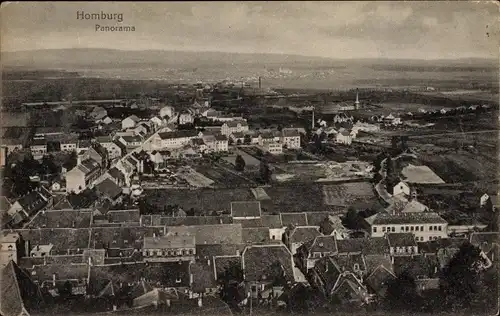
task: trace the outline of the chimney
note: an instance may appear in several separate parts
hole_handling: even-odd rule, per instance
[[[56,285],[56,276],[54,272],[52,275],[52,283],[55,288]]]
[[[211,264],[211,263],[210,259],[207,259],[207,265],[210,266]]]
[[[259,89],[261,89],[261,77],[259,77]]]
[[[30,256],[30,241],[28,240],[26,240],[24,244],[25,246],[25,256]]]

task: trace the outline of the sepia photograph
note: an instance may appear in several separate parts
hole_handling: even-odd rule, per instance
[[[0,8],[1,96],[0,121],[0,316],[134,315],[227,316],[352,315],[499,315],[499,122],[500,2],[485,1],[227,1],[130,2],[110,1],[74,2],[38,1],[2,2]]]

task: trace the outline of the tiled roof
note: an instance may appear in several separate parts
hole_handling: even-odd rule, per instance
[[[319,275],[321,279],[324,283],[326,291],[330,294],[333,289],[342,272],[342,268],[340,266],[336,261],[334,257],[323,257],[316,262],[314,267],[314,271]]]
[[[218,141],[228,141],[228,139],[226,135],[215,135],[215,139]]]
[[[248,281],[273,280],[277,275],[278,271],[283,271],[285,279],[290,281],[294,280],[293,260],[292,255],[288,249],[283,245],[254,245],[246,248],[243,254],[243,268],[245,276],[245,280]]]
[[[24,240],[29,242],[31,246],[47,244],[53,244],[52,252],[56,254],[67,254],[67,250],[71,250],[75,251],[79,249],[82,250],[88,247],[90,235],[90,229],[84,228],[77,229],[67,228],[42,228],[40,229],[20,229],[15,231],[20,233]]]
[[[113,141],[113,137],[112,137],[109,135],[105,136],[100,136],[96,137],[96,140],[97,142],[102,144],[103,143],[109,143]]]
[[[96,189],[97,193],[113,200],[114,200],[119,196],[121,195],[122,191],[121,187],[118,186],[115,182],[108,178],[96,185]]]
[[[137,123],[138,122],[141,120],[135,115],[132,115],[128,117],[125,119],[130,119]]]
[[[307,220],[306,213],[282,213],[280,214],[283,227],[285,227],[289,225],[300,226],[306,226],[308,225]]]
[[[193,278],[192,291],[199,293],[205,293],[206,289],[213,288],[217,288],[217,283],[215,279],[214,272],[214,268],[210,265],[203,265],[199,263],[193,263],[190,268]]]
[[[217,256],[230,256],[241,255],[247,244],[204,244],[202,245],[196,245],[196,260],[204,260],[211,259]]]
[[[199,132],[195,130],[178,130],[180,131],[164,132],[158,134],[161,139],[167,139],[180,138],[191,137],[195,137],[197,136]]]
[[[234,217],[260,217],[261,215],[261,206],[259,201],[239,201],[235,202],[231,202],[231,215]]]
[[[378,266],[365,280],[366,284],[378,295],[382,297],[385,295],[389,282],[395,279],[397,277],[393,273],[382,266]]]
[[[19,203],[29,216],[34,214],[47,205],[47,201],[43,199],[39,192],[35,191],[32,191],[19,199],[18,201]]]
[[[195,247],[195,236],[187,235],[180,235],[168,234],[164,236],[152,237],[144,237],[144,244],[143,249],[159,249],[174,248]]]
[[[140,210],[138,209],[132,209],[128,210],[110,210],[107,214],[109,221],[113,223],[122,223],[139,222],[140,220]]]
[[[108,174],[114,179],[115,179],[118,181],[125,182],[125,176],[118,168],[114,167],[108,170]]]
[[[272,229],[282,228],[283,226],[281,222],[281,218],[280,215],[262,215],[261,218],[263,227],[268,227]]]
[[[392,272],[393,271],[393,267],[390,255],[386,254],[388,255],[364,255],[364,260],[366,268],[366,273],[369,274],[373,272],[374,270],[380,266],[382,266],[388,270]]]
[[[314,240],[310,248],[310,253],[319,252],[323,253],[327,252],[332,253],[332,254],[337,252],[337,242],[333,236],[317,236]]]
[[[98,162],[94,160],[89,158],[89,159],[82,161],[81,164],[76,167],[83,167],[83,169],[81,169],[85,174],[86,175],[91,173],[100,168],[100,166]]]
[[[215,258],[213,259],[215,268],[216,277],[219,278],[231,267],[241,267],[242,265],[242,257],[240,256],[221,256],[217,257],[213,257]]]
[[[32,279],[38,281],[40,285],[45,281],[52,281],[55,274],[56,281],[71,280],[87,280],[88,276],[88,264],[48,264],[46,265],[39,265],[34,267],[31,274]]]
[[[322,235],[318,230],[316,227],[302,226],[298,226],[300,227],[295,227],[290,233],[289,239],[291,243],[304,243],[308,241],[313,240],[318,236]]]
[[[420,256],[395,256],[393,266],[396,277],[397,276],[404,272],[406,272],[416,279],[418,278],[425,277],[427,278],[435,276],[438,269],[438,264],[435,258]]]
[[[87,208],[91,206],[96,202],[98,198],[96,193],[95,190],[90,189],[86,189],[78,194],[76,194],[72,193],[68,194],[66,198],[73,209]]]
[[[164,227],[149,227],[98,227],[92,228],[90,246],[97,249],[107,248],[124,249],[128,248],[141,249],[143,246],[143,241],[145,237],[151,237],[154,235],[159,236],[163,233]]]
[[[233,219],[229,216],[198,216],[176,217],[163,217],[163,215],[160,219],[160,224],[167,226],[187,226],[206,225],[227,224],[233,224]]]
[[[283,129],[282,132],[283,137],[300,137],[300,133],[295,129]]]
[[[31,228],[86,228],[90,227],[91,223],[91,209],[76,210],[70,209],[66,209],[64,210],[50,210],[43,212],[38,212],[37,214],[29,224],[28,227]]]
[[[440,249],[446,248],[449,249],[459,249],[461,245],[469,240],[465,238],[442,238],[440,239],[423,242],[418,242],[419,252],[429,254],[434,254]]]
[[[240,224],[218,224],[216,225],[209,225],[187,226],[171,226],[167,227],[167,233],[170,232],[174,233],[177,232],[180,234],[190,234],[195,236],[196,240],[196,244],[240,244],[243,242],[242,237],[242,228]]]
[[[353,238],[349,239],[337,240],[338,253],[362,253],[366,255],[373,254],[380,254],[380,255],[389,253],[389,246],[388,242],[385,238],[381,237],[375,237],[373,238]]]
[[[441,217],[437,213],[431,212],[426,212],[424,213],[404,213],[393,215],[384,213],[380,213],[373,215],[373,225],[396,224],[446,224],[447,222]]]
[[[270,241],[269,230],[269,228],[265,227],[256,227],[252,228],[243,228],[242,233],[243,242],[246,243],[257,244],[262,243],[266,243]]]
[[[391,233],[387,234],[387,239],[390,247],[402,247],[417,246],[417,244],[415,240],[415,237],[413,233]]]
[[[12,261],[10,261],[2,270],[0,276],[0,314],[7,316],[19,316],[24,309],[30,309],[27,307],[37,303],[36,302],[39,297],[38,288],[32,281],[29,276]]]

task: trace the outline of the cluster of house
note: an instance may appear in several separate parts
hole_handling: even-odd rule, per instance
[[[498,251],[498,233],[474,232],[468,238],[448,238],[448,224],[438,214],[428,211],[404,211],[376,214],[366,219],[367,238],[351,238],[351,232],[343,226],[339,217],[328,212],[263,215],[259,201],[235,201],[230,204],[230,215],[189,217],[178,211],[175,217],[156,215],[140,215],[138,210],[107,210],[92,209],[39,211],[26,229],[12,230],[3,236],[0,248],[4,266],[14,265],[25,270],[34,284],[55,296],[61,295],[65,283],[70,282],[72,294],[94,297],[107,297],[120,288],[123,282],[142,289],[138,294],[131,294],[134,306],[155,304],[159,292],[176,290],[192,298],[201,299],[218,291],[220,278],[226,278],[230,269],[237,268],[244,272],[239,286],[246,303],[252,297],[262,302],[279,301],[285,290],[299,284],[312,286],[327,297],[344,302],[365,304],[384,294],[390,281],[406,270],[415,277],[419,290],[435,289],[438,285],[438,273],[449,261],[462,243],[468,240],[480,248],[483,259],[481,269],[490,269]]]

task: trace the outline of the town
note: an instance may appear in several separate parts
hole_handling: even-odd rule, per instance
[[[488,1],[346,1],[134,2],[99,1],[74,3],[21,2],[2,4],[1,68],[0,151],[0,316],[88,315],[265,316],[312,315],[493,315],[498,313],[499,283],[499,93],[498,6]]]
[[[465,269],[452,264],[466,260],[477,269],[477,277],[491,283],[497,260],[497,195],[483,186],[474,188],[426,165],[429,144],[442,147],[442,133],[431,128],[457,116],[475,118],[492,114],[492,104],[371,115],[374,105],[363,98],[369,91],[352,90],[352,99],[330,104],[330,114],[323,114],[307,101],[303,107],[265,112],[263,117],[292,112],[295,118],[289,125],[270,123],[265,125],[238,111],[225,110],[219,97],[224,91],[231,102],[231,91],[246,99],[245,88],[224,81],[216,84],[196,84],[177,90],[188,96],[186,102],[150,97],[122,100],[99,100],[26,103],[22,105],[39,123],[33,128],[10,127],[4,132],[2,146],[3,189],[2,204],[3,233],[1,245],[3,276],[15,289],[2,287],[3,293],[14,305],[1,313],[11,316],[35,306],[66,308],[69,313],[115,311],[153,307],[174,313],[183,308],[212,308],[223,314],[232,311],[261,313],[259,310],[330,311],[345,308],[409,308],[411,300],[422,300],[421,310],[436,308],[434,299],[445,287],[447,295],[455,295],[456,269]],[[477,137],[472,139],[452,150],[477,155]],[[276,104],[287,102],[287,95],[256,89],[271,96]],[[491,133],[472,130],[462,132],[473,136]],[[72,119],[71,131],[66,124],[45,125]],[[268,105],[254,105],[261,111],[268,111]]]

